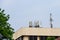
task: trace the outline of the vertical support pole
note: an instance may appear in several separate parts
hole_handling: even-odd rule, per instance
[[[37,40],[40,40],[40,37],[38,35]]]
[[[29,37],[28,36],[26,37],[27,36],[23,37],[23,40],[29,40]]]
[[[52,18],[52,14],[50,12],[50,27],[53,28],[53,27],[52,20],[53,22]]]

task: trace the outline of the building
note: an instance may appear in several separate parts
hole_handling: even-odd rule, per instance
[[[55,37],[56,40],[60,40],[60,28],[41,28],[37,27],[37,28],[30,27],[28,28],[22,28],[16,31],[13,35],[13,39],[16,40],[46,40],[48,36],[49,37]]]
[[[16,40],[47,40],[49,38],[54,38],[54,40],[60,40],[60,28],[53,28],[53,24],[52,23],[53,19],[52,18],[52,14],[50,12],[50,27],[52,28],[41,28],[39,24],[39,21],[35,21],[34,23],[34,27],[32,24],[32,21],[29,21],[29,28],[22,28],[17,31],[13,34],[13,39]]]

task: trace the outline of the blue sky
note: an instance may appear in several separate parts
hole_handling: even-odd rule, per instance
[[[52,15],[53,21],[53,27],[56,28],[60,28],[60,0],[0,0],[0,8],[4,9],[6,14],[9,14],[10,16],[9,23],[11,24],[11,28],[12,26],[15,30],[15,31],[22,27],[28,27],[28,25],[29,21],[33,21],[32,22],[40,20],[39,21],[41,26],[45,28],[49,28],[50,24],[49,23],[49,16],[51,12],[53,16]]]

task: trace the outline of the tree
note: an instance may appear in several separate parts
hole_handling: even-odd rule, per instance
[[[47,40],[55,40],[55,37],[47,37]]]
[[[4,35],[3,36],[2,38],[6,38],[10,40],[12,40],[13,32],[14,34],[14,30],[11,26],[10,28],[10,24],[8,23],[9,17],[10,19],[9,15],[7,15],[3,12],[5,11],[0,9],[0,34]]]

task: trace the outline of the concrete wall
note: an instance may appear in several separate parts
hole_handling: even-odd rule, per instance
[[[13,34],[13,38],[15,39],[23,35],[31,35],[42,36],[40,35],[45,36],[60,36],[60,28],[22,28],[20,29]]]

